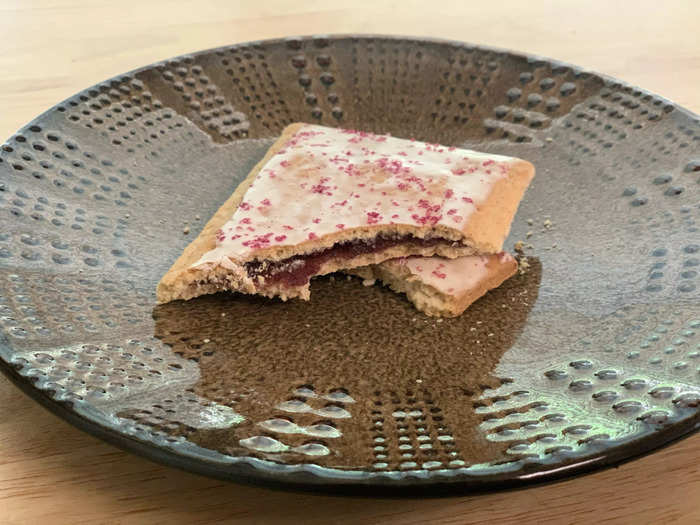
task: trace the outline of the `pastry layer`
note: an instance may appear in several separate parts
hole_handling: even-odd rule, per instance
[[[374,280],[378,279],[399,293],[405,293],[407,297],[420,311],[433,316],[455,317],[463,313],[471,304],[490,290],[499,286],[517,272],[517,262],[510,254],[503,252],[499,254],[469,256],[452,259],[446,259],[438,257],[409,257],[389,260],[377,265],[355,269],[348,272],[364,278],[367,284],[373,284]]]

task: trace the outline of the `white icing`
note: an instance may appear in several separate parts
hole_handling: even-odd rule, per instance
[[[409,271],[423,283],[434,288],[443,293],[450,295],[460,295],[479,286],[482,281],[487,278],[497,265],[506,264],[512,264],[513,258],[510,254],[504,252],[500,254],[468,256],[451,259],[436,257],[408,257],[391,261],[390,263],[404,264]]]
[[[294,245],[343,230],[391,223],[416,226],[438,225],[461,230],[470,216],[487,197],[493,185],[507,174],[512,158],[379,135],[305,124],[262,168],[229,221],[225,223],[217,235],[217,247],[204,255],[193,267],[208,262],[218,262],[227,257],[243,261],[253,259],[257,250],[274,246]]]

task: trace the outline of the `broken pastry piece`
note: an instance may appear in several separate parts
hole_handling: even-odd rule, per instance
[[[496,288],[516,273],[518,266],[517,261],[509,253],[503,252],[498,254],[469,256],[452,259],[446,259],[438,257],[408,257],[389,260],[377,265],[355,269],[348,272],[363,278],[367,285],[374,284],[374,280],[379,280],[397,292],[404,293],[417,309],[429,315],[439,317],[455,317],[460,315],[475,301],[492,289]]]
[[[227,290],[269,296],[309,298],[309,280],[314,276],[378,263],[393,258],[414,255],[454,258],[479,253],[499,253],[519,202],[535,171],[531,164],[523,160],[356,131],[292,123],[266,154],[159,282],[156,295],[159,303]]]

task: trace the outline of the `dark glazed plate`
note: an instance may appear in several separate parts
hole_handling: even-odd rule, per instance
[[[655,95],[562,63],[453,42],[381,37],[340,36],[284,39],[237,45],[162,62],[92,87],[46,112],[7,141],[0,152],[0,362],[4,371],[31,395],[71,422],[112,442],[164,462],[217,477],[294,486],[407,488],[418,486],[480,490],[569,475],[631,458],[695,430],[700,400],[700,234],[700,124],[698,117]],[[538,173],[520,208],[507,247],[523,239],[531,268],[483,298],[458,319],[439,321],[417,313],[402,296],[338,276],[316,280],[309,304],[224,294],[156,307],[153,292],[160,277],[286,125],[294,121],[317,122],[523,157],[535,163]]]

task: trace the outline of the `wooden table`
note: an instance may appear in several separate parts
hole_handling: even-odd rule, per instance
[[[325,0],[208,1],[130,0],[103,2],[84,0],[0,0],[0,137],[5,138],[40,112],[83,88],[130,69],[185,52],[249,40],[298,34],[367,32],[437,36],[514,49],[557,58],[624,79],[668,97],[694,111],[700,113],[700,38],[698,34],[700,3],[695,0],[661,2],[640,0],[613,7],[603,0],[581,2],[517,0],[474,3],[444,0],[437,2],[362,0],[348,2]],[[334,523],[351,521],[412,523],[425,521],[451,523],[700,523],[700,434],[619,468],[547,486],[495,494],[437,500],[361,500],[305,494],[291,494],[218,482],[161,466],[116,449],[74,429],[28,399],[5,379],[0,377],[0,523],[207,523],[216,521]]]

